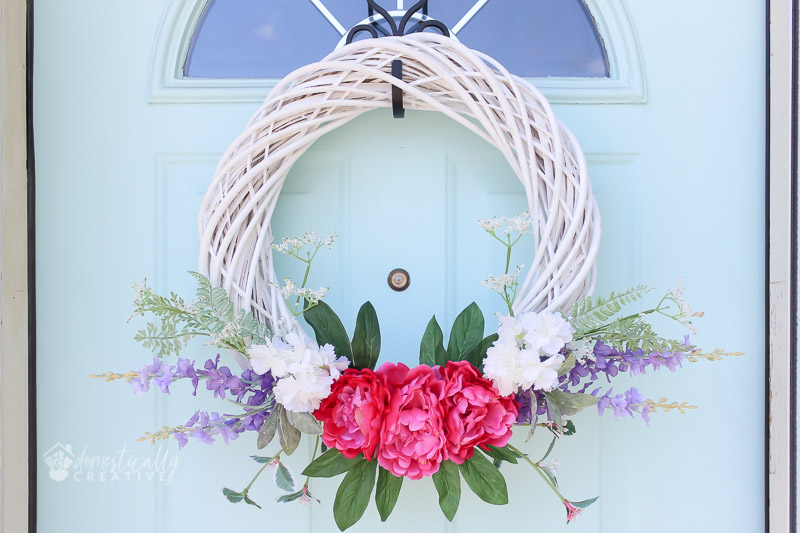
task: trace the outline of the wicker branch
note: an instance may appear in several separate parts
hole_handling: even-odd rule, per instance
[[[509,73],[492,58],[468,48],[452,39],[431,33],[415,33],[407,36],[360,40],[339,49],[321,61],[295,70],[277,85],[221,159],[200,211],[200,270],[215,285],[224,286],[237,308],[252,310],[276,332],[282,318],[292,324],[292,318],[278,289],[269,284],[277,281],[272,259],[270,221],[285,178],[293,164],[318,138],[370,110],[391,106],[391,84],[402,88],[406,108],[441,112],[486,140],[500,150],[524,186],[533,220],[535,246],[529,272],[520,289],[514,311],[567,310],[580,298],[592,292],[596,277],[595,261],[600,239],[600,218],[587,173],[584,155],[574,135],[558,121],[545,97],[531,84]],[[403,60],[404,82],[391,76],[391,62],[397,58]]]

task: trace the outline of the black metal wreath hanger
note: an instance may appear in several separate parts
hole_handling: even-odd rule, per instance
[[[362,32],[368,32],[374,39],[383,36],[401,36],[416,32],[421,32],[428,28],[438,29],[443,35],[449,37],[450,33],[445,24],[437,20],[428,18],[428,0],[420,0],[409,8],[404,14],[398,24],[386,9],[377,4],[375,0],[367,0],[368,10],[368,15],[371,19],[377,12],[389,26],[390,34],[378,24],[378,20],[374,20],[368,24],[360,24],[352,28],[348,33],[346,39],[346,44],[350,44],[356,35]],[[403,99],[403,90],[392,84],[392,105],[394,118],[403,118],[405,114]],[[396,78],[402,80],[402,60],[397,59],[392,61],[391,73]],[[415,14],[421,11],[424,18],[407,31],[407,27]]]

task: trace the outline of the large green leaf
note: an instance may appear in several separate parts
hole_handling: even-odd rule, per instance
[[[423,335],[420,347],[420,363],[428,366],[445,365],[447,361],[447,353],[444,348],[444,335],[434,315],[429,322]]]
[[[460,482],[459,469],[457,465],[451,461],[443,461],[440,466],[439,471],[432,476],[433,481],[439,496],[439,504],[443,513],[449,521],[452,521],[459,506],[461,493]]]
[[[386,521],[393,510],[396,504],[403,482],[403,477],[397,477],[387,470],[379,466],[375,501],[382,521]]]
[[[286,411],[287,413],[288,422],[295,428],[303,433],[317,436],[322,434],[323,432],[319,422],[317,420],[312,414],[305,412],[300,412]]]
[[[561,409],[559,402],[549,393],[545,393],[545,398],[547,406],[548,411],[559,432],[564,432]]]
[[[581,508],[581,509],[586,508],[597,501],[599,497],[596,497],[589,499],[578,502],[570,502],[574,507]]]
[[[358,369],[367,368],[374,369],[377,363],[379,357],[381,342],[381,338],[379,324],[377,314],[373,306],[370,302],[366,302],[360,309],[358,313],[352,343],[353,366]]]
[[[283,409],[279,412],[278,425],[278,435],[281,446],[287,455],[291,455],[296,449],[299,444],[301,437],[300,431],[293,426],[288,419],[287,411]]]
[[[472,457],[460,465],[459,469],[462,475],[469,486],[476,495],[487,503],[498,505],[503,505],[508,503],[508,499],[507,486],[504,478],[498,469],[482,454],[476,450]]]
[[[490,457],[501,461],[505,461],[514,464],[518,463],[517,459],[518,455],[513,452],[506,446],[502,447],[503,448],[487,445],[487,449],[480,448],[485,453]]]
[[[458,361],[465,360],[471,351],[480,343],[483,338],[484,328],[485,323],[483,315],[476,303],[473,302],[458,315],[454,322],[449,338],[447,350],[449,360]]]
[[[313,477],[333,477],[348,471],[361,461],[364,461],[363,455],[353,459],[345,458],[336,448],[330,448],[318,457],[303,470],[302,475]]]
[[[284,408],[278,404],[263,423],[258,435],[257,442],[257,448],[260,450],[267,446],[273,439],[276,433],[278,426],[278,421],[280,417],[280,413]]]
[[[314,330],[317,342],[320,345],[329,344],[333,345],[337,355],[346,357],[352,361],[352,352],[349,338],[345,329],[341,321],[334,311],[325,303],[321,301],[319,303],[306,309],[304,313],[305,318],[308,323]]]
[[[479,341],[478,345],[469,352],[465,359],[481,371],[483,370],[483,360],[485,359],[487,351],[499,338],[498,334],[494,333]]]
[[[335,497],[333,510],[335,521],[340,530],[343,531],[355,524],[361,517],[365,511],[375,484],[377,461],[368,461],[364,460],[352,467],[348,472],[338,489]]]
[[[557,403],[561,414],[567,416],[573,416],[585,408],[598,404],[599,399],[598,397],[582,393],[569,393],[559,390],[554,390],[546,394],[549,406],[553,402]]]

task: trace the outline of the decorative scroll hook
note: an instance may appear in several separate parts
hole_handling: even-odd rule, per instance
[[[437,20],[428,18],[428,0],[420,0],[410,7],[403,15],[398,25],[395,21],[394,17],[374,0],[367,0],[368,10],[368,17],[373,18],[376,12],[385,20],[391,31],[391,36],[401,36],[416,32],[421,32],[428,28],[436,28],[445,36],[449,37],[450,33],[445,24]],[[374,38],[379,38],[378,25],[374,19],[371,23],[354,26],[348,33],[346,39],[346,44],[350,44],[356,35],[362,32],[368,32]],[[403,90],[392,84],[392,105],[394,118],[403,118],[405,114],[403,99]],[[397,59],[392,61],[392,75],[396,78],[402,80],[402,61]],[[405,32],[409,22],[420,10],[422,14],[422,21],[410,32]]]

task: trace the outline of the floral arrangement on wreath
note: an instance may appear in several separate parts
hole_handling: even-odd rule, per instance
[[[335,497],[332,514],[342,532],[360,519],[373,497],[382,520],[386,521],[396,503],[404,481],[432,477],[443,514],[451,521],[458,508],[463,481],[480,499],[491,504],[508,504],[507,486],[500,469],[502,463],[526,463],[564,504],[569,523],[598,498],[574,501],[563,496],[556,480],[556,461],[547,462],[557,439],[576,432],[571,417],[587,407],[595,407],[600,415],[610,409],[617,418],[640,416],[649,425],[650,413],[696,409],[687,403],[648,399],[634,387],[615,393],[610,380],[623,373],[635,376],[666,368],[674,372],[684,361],[717,360],[742,353],[700,352],[686,336],[679,340],[658,336],[646,318],[654,313],[677,321],[694,334],[693,318],[703,316],[684,302],[682,280],[651,308],[619,317],[622,307],[643,298],[651,289],[643,285],[605,298],[585,298],[574,305],[569,316],[547,311],[514,314],[513,309],[521,266],[510,269],[511,250],[532,226],[529,214],[480,220],[479,225],[505,248],[505,272],[480,282],[500,295],[508,309],[494,334],[484,337],[485,318],[474,302],[455,318],[447,343],[435,317],[430,320],[421,340],[418,367],[389,362],[378,366],[381,338],[377,314],[369,301],[360,308],[351,340],[336,313],[322,301],[328,290],[305,287],[312,263],[321,248],[331,248],[337,233],[324,240],[315,232],[274,244],[273,248],[306,264],[303,284],[286,279],[280,289],[295,317],[302,315],[314,331],[315,341],[307,336],[296,320],[274,334],[247,311],[235,311],[224,288],[213,287],[205,277],[193,273],[199,284],[196,301],[188,302],[176,295],[160,296],[144,283],[135,285],[134,316],[153,315],[158,320],[137,333],[136,339],[156,353],[153,363],[124,374],[110,372],[92,377],[128,381],[137,395],[155,387],[168,394],[175,381],[190,381],[196,396],[199,383],[237,412],[227,413],[196,411],[183,426],[165,427],[140,439],[153,442],[174,437],[182,448],[190,439],[211,444],[218,436],[227,443],[246,431],[256,432],[259,451],[277,438],[281,449],[272,456],[251,456],[262,467],[243,490],[222,489],[227,500],[259,506],[248,494],[255,481],[266,470],[271,468],[276,485],[286,493],[276,501],[309,503],[315,498],[309,489],[311,478],[344,476]],[[179,354],[193,337],[207,337],[208,344],[248,359],[247,368],[237,376],[220,361],[220,354],[200,366]],[[547,452],[537,460],[509,443],[513,426],[529,426],[529,439],[538,427],[554,435]],[[304,470],[302,487],[281,458],[294,452],[304,434],[316,438],[313,460]],[[178,355],[173,366],[162,362],[163,356]]]

